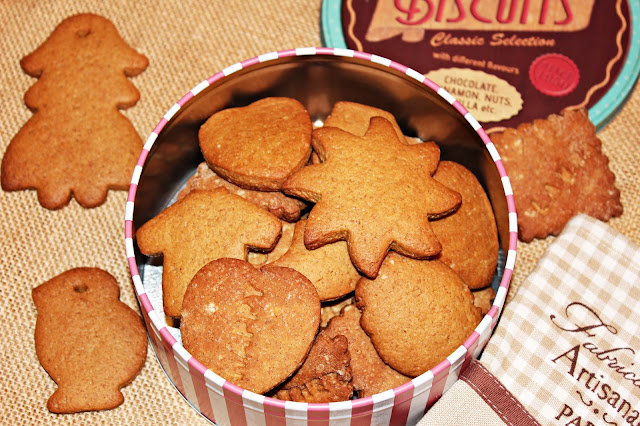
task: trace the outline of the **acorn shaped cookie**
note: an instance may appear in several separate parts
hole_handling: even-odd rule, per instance
[[[36,353],[41,364],[59,387],[48,400],[47,407],[53,413],[69,413],[110,409],[118,406],[125,400],[120,389],[130,383],[142,367],[146,358],[147,340],[146,332],[139,316],[130,308],[119,300],[119,287],[115,278],[105,271],[95,268],[76,268],[63,273],[33,289],[32,296],[38,312],[35,331],[35,343]]]

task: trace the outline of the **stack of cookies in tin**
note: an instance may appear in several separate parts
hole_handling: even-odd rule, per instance
[[[135,235],[141,252],[150,256],[163,255],[162,291],[165,314],[179,320],[183,346],[207,368],[240,387],[276,398],[304,402],[333,402],[369,396],[398,386],[431,369],[458,348],[472,332],[491,305],[491,283],[496,269],[499,247],[497,231],[491,204],[474,174],[458,163],[440,160],[440,149],[436,143],[405,136],[391,113],[374,107],[345,101],[337,102],[322,125],[314,124],[302,103],[290,98],[264,98],[244,107],[230,108],[215,113],[199,129],[199,143],[205,160],[178,196],[178,200],[141,227]]]

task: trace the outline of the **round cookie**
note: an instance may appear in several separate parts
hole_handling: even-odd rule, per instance
[[[304,232],[307,220],[300,220],[295,226],[292,243],[290,247],[286,253],[272,263],[273,265],[289,267],[301,273],[311,281],[317,290],[321,301],[335,300],[346,295],[354,290],[360,275],[351,262],[345,241],[340,241],[320,247],[314,250],[308,250],[304,244]]]
[[[222,258],[209,263],[199,270],[188,286],[183,299],[181,330],[184,347],[206,367],[234,384],[257,393],[267,392],[285,380],[301,366],[312,345],[320,324],[320,302],[315,288],[303,275],[289,268],[266,265],[259,270],[246,261],[228,258]]]
[[[363,312],[360,324],[371,340],[381,358],[394,369],[408,376],[415,377],[431,369],[457,349],[473,331],[481,319],[480,310],[474,306],[474,298],[463,280],[445,264],[437,260],[415,260],[391,252],[383,263],[378,276],[375,280],[361,278],[356,289],[356,302]]]
[[[311,139],[312,124],[308,113],[302,104],[293,98],[264,98],[245,107],[224,109],[212,115],[201,127],[199,133],[200,148],[206,161],[216,174],[241,187],[248,189],[271,191],[278,191],[288,176],[305,165],[311,154]]]
[[[442,251],[437,258],[453,269],[471,289],[477,289],[489,286],[494,276],[497,264],[499,245],[496,223],[492,207],[483,188],[471,171],[457,163],[449,161],[441,161],[433,177],[439,182],[462,195],[462,203],[458,210],[452,214],[442,218],[431,221],[431,227],[442,246]]]

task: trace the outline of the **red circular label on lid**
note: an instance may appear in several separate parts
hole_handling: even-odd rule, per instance
[[[578,67],[571,59],[564,55],[560,54],[546,54],[536,58],[532,63],[529,69],[529,78],[534,87],[542,93],[551,96],[563,96],[572,92],[578,85],[580,79],[580,75]]]

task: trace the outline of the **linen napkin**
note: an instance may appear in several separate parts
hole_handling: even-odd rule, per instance
[[[539,262],[502,313],[502,317],[479,360],[472,363],[447,393],[432,407],[419,424],[424,425],[572,425],[576,426],[609,425],[640,425],[640,247],[606,224],[584,214],[572,218],[561,234],[547,249]]]

